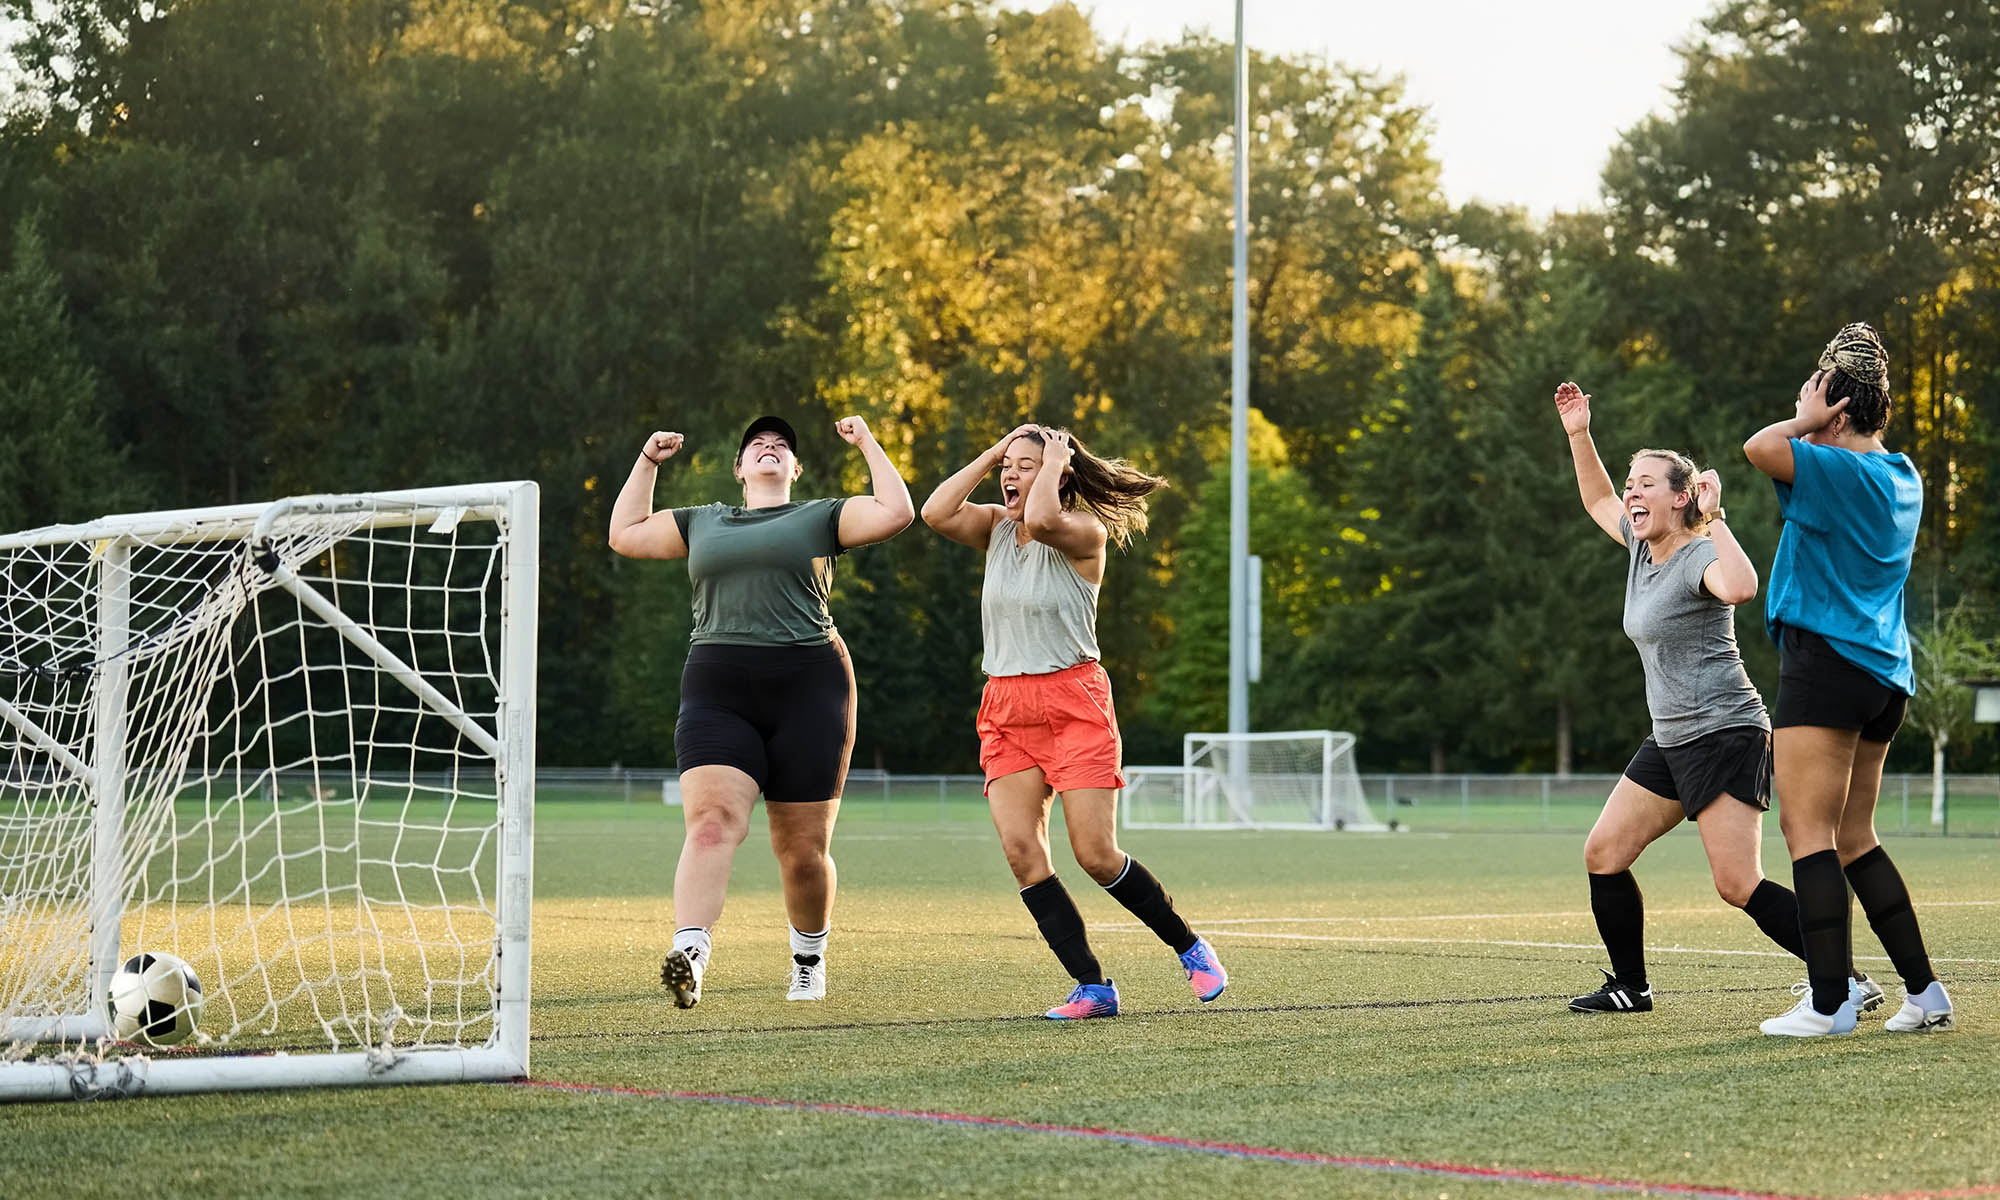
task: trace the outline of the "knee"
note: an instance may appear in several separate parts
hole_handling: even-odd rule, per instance
[[[1836,836],[1836,849],[1839,860],[1843,868],[1851,864],[1877,847],[1879,842],[1872,829],[1860,832],[1850,832],[1843,829]]]
[[[690,846],[700,850],[733,849],[741,844],[747,834],[747,824],[733,820],[727,816],[718,814],[705,816],[690,822],[687,832],[687,841]]]
[[[1107,885],[1115,881],[1125,867],[1126,857],[1113,841],[1097,843],[1078,843],[1072,847],[1078,865],[1098,884]]]
[[[1011,871],[1023,886],[1038,882],[1052,873],[1046,852],[1038,840],[1031,837],[1002,837],[1002,850]]]
[[[1614,875],[1629,869],[1636,860],[1637,854],[1609,839],[1592,838],[1586,841],[1584,849],[1584,865],[1588,873],[1599,875]]]
[[[1713,879],[1719,896],[1728,904],[1739,909],[1746,907],[1762,880],[1761,874],[1718,873]]]
[[[808,871],[822,869],[831,864],[828,846],[817,839],[797,838],[783,841],[774,846],[774,852],[782,869],[788,872]]]

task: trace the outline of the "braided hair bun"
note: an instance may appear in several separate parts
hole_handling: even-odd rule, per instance
[[[1865,435],[1877,433],[1886,426],[1890,413],[1888,374],[1888,356],[1879,333],[1866,323],[1855,322],[1840,329],[1822,352],[1817,365],[1832,372],[1826,390],[1827,404],[1833,404],[1844,398],[1849,402],[1844,414],[1854,432]]]

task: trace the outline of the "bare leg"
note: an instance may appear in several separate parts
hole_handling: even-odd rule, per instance
[[[766,803],[773,852],[778,860],[787,915],[792,927],[805,934],[828,930],[838,877],[830,851],[830,842],[840,802],[837,798],[817,803]]]
[[[737,768],[719,765],[693,767],[680,776],[686,834],[675,876],[674,891],[675,920],[679,926],[706,928],[715,924],[722,912],[735,851],[747,835],[749,816],[759,790],[754,778]]]

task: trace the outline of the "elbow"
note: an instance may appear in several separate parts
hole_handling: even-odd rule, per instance
[[[1059,521],[1055,519],[1038,517],[1031,515],[1024,515],[1023,524],[1032,539],[1043,540],[1055,533],[1059,527]]]
[[[926,525],[934,530],[940,528],[941,522],[945,521],[950,514],[943,505],[938,504],[932,500],[926,502],[921,511],[921,516]]]
[[[625,557],[634,557],[627,533],[627,527],[614,526],[609,529],[607,540],[607,545],[615,553]]]
[[[909,498],[905,497],[899,504],[893,504],[886,506],[896,522],[897,533],[907,528],[914,522],[916,515],[916,510]]]
[[[1727,604],[1734,606],[1748,603],[1754,600],[1758,593],[1759,582],[1754,572],[1745,577],[1728,580],[1718,598]]]

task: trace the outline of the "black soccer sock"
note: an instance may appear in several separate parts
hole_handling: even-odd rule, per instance
[[[1035,920],[1044,938],[1065,970],[1081,984],[1103,984],[1105,980],[1098,961],[1088,945],[1084,922],[1079,909],[1057,876],[1053,876],[1021,890],[1020,895]]]
[[[1634,876],[1627,870],[1614,874],[1589,874],[1592,910],[1612,965],[1613,974],[1620,983],[1639,991],[1648,989],[1643,944],[1643,898]]]
[[[1851,883],[1870,924],[1911,995],[1926,989],[1935,978],[1905,882],[1883,848],[1878,845],[1845,867],[1846,878]]]
[[[1813,1006],[1820,1015],[1832,1015],[1847,998],[1852,960],[1850,918],[1847,884],[1835,851],[1830,849],[1803,856],[1793,862],[1794,884]]]
[[[1197,936],[1174,909],[1171,897],[1156,878],[1137,860],[1127,854],[1125,867],[1116,880],[1103,886],[1108,893],[1137,917],[1178,954],[1184,954],[1196,944]]]
[[[1744,910],[1770,939],[1780,947],[1803,960],[1805,953],[1800,924],[1798,900],[1791,890],[1769,879],[1763,879],[1744,904]]]

